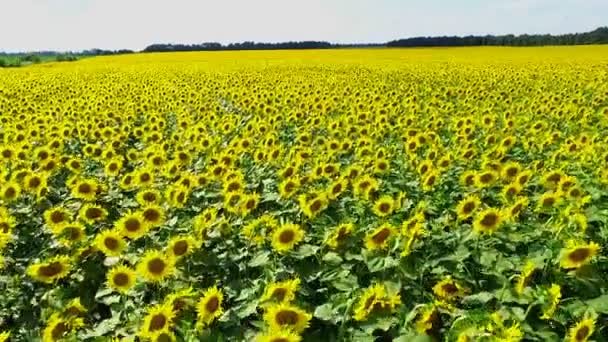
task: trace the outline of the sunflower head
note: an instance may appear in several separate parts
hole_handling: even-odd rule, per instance
[[[144,318],[144,321],[140,331],[140,335],[141,337],[153,339],[160,333],[164,331],[169,331],[169,328],[173,325],[173,321],[175,317],[175,313],[173,311],[171,306],[166,304],[156,305],[149,308],[147,314]]]
[[[569,329],[568,336],[568,342],[584,342],[588,340],[592,336],[595,329],[595,322],[593,318],[586,317],[578,322],[574,326]]]
[[[153,282],[159,282],[169,277],[173,274],[175,267],[174,265],[175,261],[173,257],[156,250],[151,250],[146,252],[138,264],[137,269],[138,274],[148,281]]]
[[[113,267],[107,274],[107,283],[108,287],[123,294],[127,293],[136,283],[136,274],[134,270],[127,266],[123,265],[119,265]]]
[[[109,256],[119,256],[126,249],[127,245],[120,232],[116,230],[105,230],[100,232],[95,239],[95,245],[97,249],[101,251],[105,254]]]
[[[373,208],[374,215],[375,214],[380,217],[384,217],[389,215],[394,211],[395,207],[395,202],[393,198],[391,196],[385,195],[376,200],[376,201]]]
[[[368,250],[378,250],[387,249],[389,244],[393,237],[397,235],[397,231],[396,228],[389,224],[383,224],[367,234],[365,240],[366,240],[365,245]]]
[[[219,317],[223,314],[223,310],[222,305],[224,296],[222,291],[215,286],[205,290],[196,307],[197,315],[197,327],[202,328],[209,326],[215,319]]]
[[[284,303],[280,303],[275,305],[269,306],[264,314],[264,321],[268,324],[272,331],[280,331],[286,329],[299,333],[306,329],[312,316],[300,308]]]
[[[578,268],[586,264],[597,254],[600,249],[599,243],[592,242],[585,244],[576,244],[573,242],[569,242],[570,247],[562,250],[561,263],[562,268],[571,269]]]
[[[474,230],[480,233],[491,234],[496,231],[499,227],[503,220],[501,211],[493,208],[489,208],[482,211],[477,215],[473,226]]]
[[[286,253],[294,248],[304,237],[304,233],[299,225],[287,223],[280,226],[273,231],[272,238],[272,246],[277,252],[282,253]]]

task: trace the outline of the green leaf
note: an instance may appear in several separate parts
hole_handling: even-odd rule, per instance
[[[322,260],[330,264],[337,265],[342,263],[344,261],[343,260],[337,253],[333,252],[329,252],[325,254]]]
[[[467,296],[463,298],[463,303],[470,304],[485,304],[491,300],[495,298],[494,294],[487,292],[484,291],[479,293]]]
[[[600,313],[604,314],[608,314],[608,294],[606,294],[593,299],[586,302],[586,303],[590,309],[591,308],[597,312]]]
[[[346,292],[350,292],[357,289],[358,287],[358,280],[356,276],[351,274],[347,276],[338,278],[339,279],[334,280],[331,284],[338,290]]]
[[[259,253],[247,264],[251,267],[258,267],[266,265],[270,260],[270,252],[264,251],[263,251]]]
[[[314,317],[327,321],[332,321],[337,315],[338,314],[334,312],[332,305],[328,303],[329,304],[324,304],[317,307],[314,312]]]
[[[317,251],[321,248],[318,246],[316,246],[308,244],[303,244],[298,250],[293,253],[293,256],[298,259],[303,259],[311,256],[317,253]]]

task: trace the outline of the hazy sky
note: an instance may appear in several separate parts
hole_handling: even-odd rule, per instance
[[[270,42],[294,40],[324,40],[343,43],[356,42],[382,42],[398,38],[432,35],[551,33],[583,32],[608,25],[608,0],[367,0],[138,0],[0,0],[0,51],[63,50],[78,50],[92,48],[117,49],[122,48],[141,49],[152,43],[192,43],[215,41],[223,43],[249,40]]]

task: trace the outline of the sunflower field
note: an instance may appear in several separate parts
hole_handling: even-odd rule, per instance
[[[269,342],[330,341],[608,341],[608,46],[577,47],[325,50],[144,54],[90,58],[66,65],[51,63],[0,72],[0,341],[246,341]]]

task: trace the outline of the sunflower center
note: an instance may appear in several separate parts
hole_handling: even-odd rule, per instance
[[[289,342],[291,341],[287,338],[283,337],[274,337],[270,339],[270,342]]]
[[[53,262],[49,264],[44,266],[43,266],[38,269],[38,275],[45,277],[52,277],[57,275],[63,271],[63,266],[61,263],[57,262]]]
[[[230,192],[238,191],[241,187],[239,183],[237,182],[233,182],[228,185],[227,190]]]
[[[388,228],[384,228],[381,230],[372,237],[372,240],[377,244],[382,244],[388,238],[390,234],[390,230]]]
[[[245,206],[246,208],[246,209],[250,210],[254,208],[255,206],[255,200],[251,199],[247,201]]]
[[[88,208],[85,213],[87,218],[92,219],[99,219],[102,215],[102,210],[98,208]]]
[[[472,185],[474,182],[474,176],[472,175],[468,175],[465,179],[465,184],[468,185]]]
[[[5,197],[8,198],[12,198],[16,196],[16,192],[15,188],[11,187],[10,187],[6,189],[5,193]]]
[[[41,182],[40,178],[36,177],[34,177],[30,179],[28,185],[31,188],[38,188],[36,187],[40,186]]]
[[[553,206],[553,205],[555,202],[555,198],[551,197],[546,197],[548,198],[544,198],[542,204],[544,207],[548,207]]]
[[[511,214],[514,215],[518,214],[521,210],[523,206],[521,203],[516,204],[513,208],[512,207]]]
[[[573,197],[580,197],[581,193],[579,189],[578,189],[575,188],[570,191],[570,196]]]
[[[468,202],[463,205],[463,213],[468,214],[470,214],[475,208],[475,203],[471,202]]]
[[[78,240],[81,236],[81,231],[77,228],[73,227],[69,227],[65,229],[68,231],[68,239],[74,241],[74,240]]]
[[[337,194],[341,192],[342,190],[342,184],[339,183],[337,184],[332,188],[332,192],[333,194]]]
[[[136,232],[140,230],[141,228],[141,224],[138,219],[134,218],[128,218],[130,219],[126,220],[125,225],[126,230],[130,232]]]
[[[51,333],[52,336],[54,340],[58,340],[62,338],[64,334],[68,329],[68,328],[65,322],[60,322],[54,327]]]
[[[167,319],[164,314],[155,314],[150,321],[149,330],[152,331],[162,330],[165,326],[167,322]]]
[[[171,342],[172,340],[172,339],[167,333],[163,332],[156,337],[155,341],[158,342]]]
[[[144,173],[140,175],[140,178],[139,176],[141,182],[147,182],[151,180],[151,177],[149,173]]]
[[[480,176],[480,182],[484,184],[486,184],[492,181],[493,177],[492,174],[488,173],[486,173]]]
[[[442,285],[442,290],[448,294],[449,295],[456,293],[458,290],[457,286],[455,284],[451,283],[447,283],[447,284]]]
[[[148,221],[153,222],[157,221],[160,217],[160,213],[156,210],[152,208],[148,208],[150,209],[146,209],[143,213],[143,215],[147,222]]]
[[[129,277],[127,274],[123,273],[118,273],[114,275],[113,280],[114,284],[115,284],[118,286],[125,286],[127,285],[129,281]]]
[[[575,262],[581,262],[585,260],[589,257],[591,253],[589,249],[587,248],[577,248],[568,255],[569,259]]]
[[[188,244],[187,242],[182,240],[183,241],[178,241],[173,247],[173,251],[175,255],[179,256],[183,255],[187,252],[188,248]]]
[[[63,213],[59,211],[56,211],[52,213],[50,217],[51,221],[56,224],[59,223],[63,222],[65,219],[64,213]]]
[[[384,202],[379,205],[379,210],[383,213],[388,213],[390,211],[391,207],[392,206],[388,203]]]
[[[82,183],[84,184],[80,184],[78,188],[78,191],[83,194],[87,194],[92,192],[92,188],[90,184],[86,183]]]
[[[589,327],[585,326],[584,326],[577,330],[575,337],[576,342],[577,341],[581,341],[585,340],[586,337],[587,339],[589,332]]]
[[[0,232],[2,232],[4,234],[8,233],[10,227],[8,223],[4,222],[0,222]]]
[[[276,322],[280,325],[294,325],[298,323],[298,314],[295,312],[291,310],[282,310],[277,313],[276,318]]]
[[[205,310],[209,313],[213,313],[216,312],[219,307],[219,298],[216,296],[214,296],[208,300],[205,306]]]
[[[292,242],[295,237],[295,233],[293,230],[289,229],[280,233],[279,237],[279,241],[284,244],[286,244]]]
[[[160,274],[164,271],[166,266],[165,262],[161,259],[160,258],[156,258],[151,260],[150,260],[147,265],[148,271],[153,274]]]
[[[320,210],[322,205],[322,204],[321,200],[317,199],[315,199],[311,204],[310,208],[312,212],[316,212]]]
[[[119,245],[119,242],[116,238],[112,237],[107,237],[104,239],[104,243],[105,247],[112,251],[117,249]]]
[[[481,221],[481,224],[486,227],[491,227],[497,224],[498,220],[498,218],[496,214],[494,213],[489,213],[485,215],[484,216]]]

